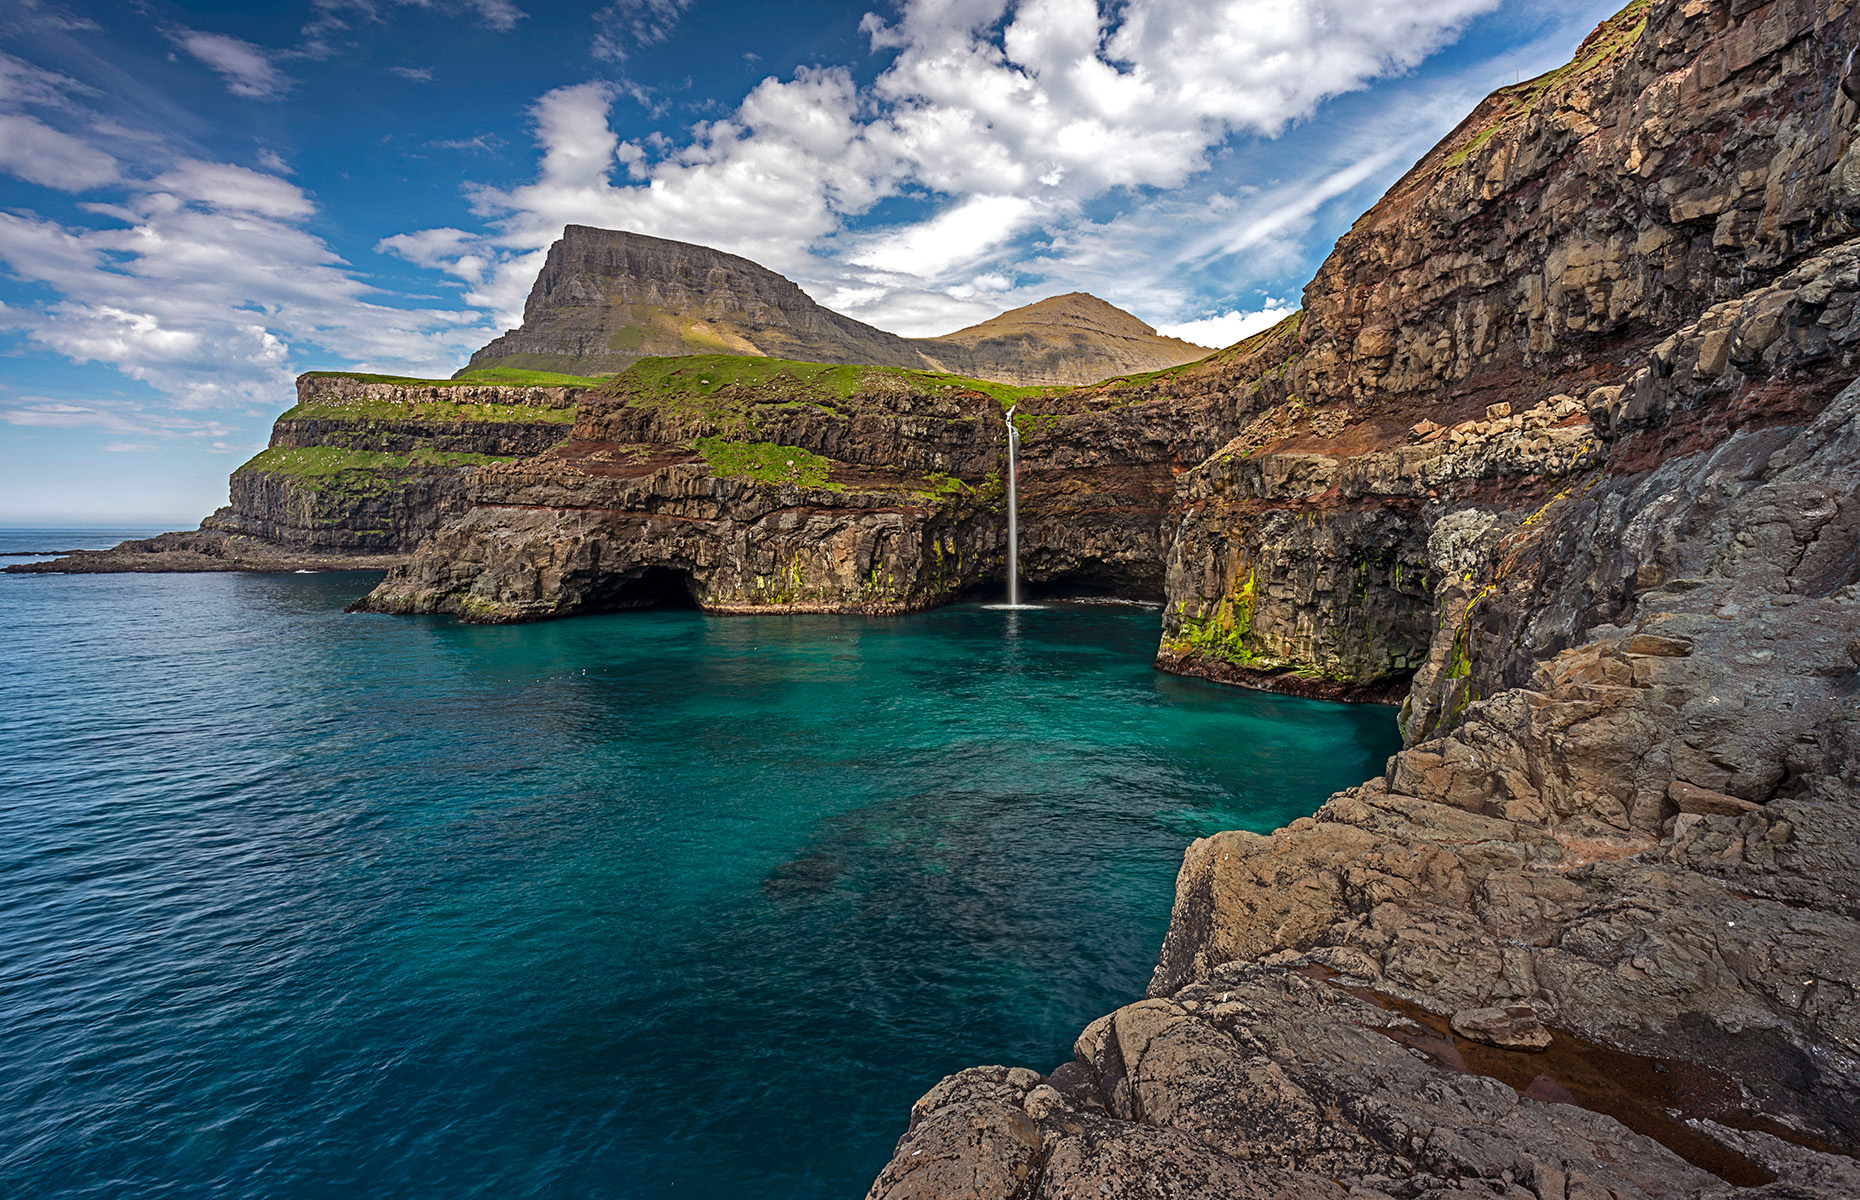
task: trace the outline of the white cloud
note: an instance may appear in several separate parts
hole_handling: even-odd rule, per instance
[[[11,106],[27,104],[58,108],[68,107],[66,92],[95,93],[93,89],[67,76],[44,69],[0,51],[0,104]]]
[[[276,176],[233,165],[184,159],[173,169],[155,178],[149,186],[156,192],[172,192],[184,200],[223,212],[241,212],[276,218],[301,218],[311,214],[315,207],[299,187]]]
[[[278,99],[294,82],[276,67],[273,53],[261,47],[228,35],[180,28],[168,35],[178,46],[223,77],[230,92],[239,96],[258,99]]]
[[[420,68],[404,66],[391,66],[387,69],[394,74],[414,82],[431,82],[435,76],[430,68]]]
[[[1277,304],[1258,311],[1248,312],[1231,311],[1207,318],[1158,327],[1158,332],[1164,336],[1178,338],[1200,346],[1225,347],[1277,324],[1297,310],[1295,305]]]
[[[0,309],[0,324],[76,362],[100,362],[166,393],[183,409],[207,409],[249,402],[271,408],[289,395],[292,378],[306,355],[395,371],[443,375],[492,334],[472,312],[398,308],[384,303],[325,244],[299,224],[315,211],[307,196],[288,181],[232,165],[187,160],[138,189],[122,204],[87,206],[116,223],[102,228],[73,228],[29,214],[0,212],[0,259],[15,276],[53,289],[60,298],[41,307]]]
[[[78,139],[55,129],[32,117],[21,114],[0,114],[0,168],[26,181],[66,192],[78,192],[98,187],[117,179],[119,168],[115,159]]]
[[[380,240],[375,247],[377,252],[390,253],[417,265],[451,274],[474,285],[481,283],[496,256],[476,235],[452,228],[435,228],[412,233],[396,235]]]
[[[171,413],[156,412],[137,402],[98,400],[76,403],[37,396],[23,396],[14,401],[0,403],[0,422],[23,427],[56,428],[95,428],[110,433],[169,440],[185,438],[222,438],[232,435],[233,428],[216,420],[204,420]]]
[[[1237,134],[1273,136],[1329,98],[1406,70],[1457,36],[1468,19],[1498,7],[1495,0],[1007,0],[906,0],[894,23],[868,14],[861,27],[890,62],[866,89],[841,68],[802,68],[790,79],[765,78],[727,119],[698,123],[683,143],[622,142],[609,124],[618,86],[595,82],[551,90],[534,107],[540,172],[529,185],[474,191],[477,210],[495,223],[496,262],[467,297],[513,324],[546,248],[569,222],[619,228],[714,246],[750,257],[827,295],[870,295],[859,316],[916,323],[975,311],[970,279],[1010,252],[1025,258],[1028,232],[1081,230],[1086,205],[1110,194],[1132,197],[1179,188],[1209,167],[1215,152]],[[676,0],[636,0],[602,9],[601,21],[638,42],[665,36],[682,5]],[[1246,246],[1288,229],[1354,184],[1339,174],[1325,194],[1288,199],[1279,212],[1260,212]],[[930,201],[923,217],[876,229],[861,220],[881,201],[907,191]],[[1359,162],[1363,177],[1387,168],[1391,157]]]
[[[510,0],[313,0],[312,9],[315,18],[304,28],[307,54],[320,57],[335,53],[324,39],[348,30],[350,20],[377,22],[385,20],[384,10],[410,6],[426,10],[470,13],[488,28],[502,32],[512,30],[527,14]]]
[[[1022,197],[975,195],[928,220],[876,238],[847,258],[853,264],[920,278],[939,278],[955,267],[981,259],[1022,231],[1034,211],[1034,203]]]

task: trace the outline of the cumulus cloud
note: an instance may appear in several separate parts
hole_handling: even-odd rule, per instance
[[[244,97],[268,100],[278,99],[294,82],[276,67],[273,53],[259,46],[228,35],[181,28],[169,32],[170,39],[190,55],[222,76],[230,93]]]
[[[840,68],[802,68],[789,79],[765,78],[726,119],[698,123],[682,143],[621,142],[608,120],[622,93],[611,83],[556,88],[534,107],[540,172],[529,185],[474,191],[477,211],[495,223],[494,261],[467,297],[514,323],[544,250],[567,222],[603,225],[718,246],[791,274],[820,293],[867,298],[861,315],[915,311],[913,321],[977,313],[971,279],[1037,232],[1060,242],[1094,200],[1177,188],[1209,168],[1217,151],[1237,134],[1273,137],[1335,96],[1412,67],[1455,37],[1470,18],[1498,7],[1499,0],[906,0],[894,21],[868,14],[860,27],[888,63],[867,88]],[[667,35],[683,0],[623,0],[598,14],[608,58]],[[1231,254],[1291,227],[1354,184],[1340,174],[1325,192],[1292,199],[1204,253]],[[923,215],[878,229],[863,219],[884,199],[913,195]],[[1361,179],[1390,166],[1387,158],[1360,162]]]
[[[375,247],[377,252],[392,254],[420,266],[445,272],[475,285],[481,282],[495,258],[495,252],[486,247],[477,235],[453,228],[437,228],[383,238]]]
[[[0,312],[0,325],[76,362],[100,362],[166,393],[182,408],[199,410],[255,402],[270,406],[286,395],[301,355],[319,353],[384,369],[443,374],[491,334],[473,313],[396,307],[383,302],[324,242],[301,226],[315,212],[311,199],[288,180],[228,164],[187,160],[133,190],[123,204],[85,206],[111,223],[99,228],[74,227],[26,213],[0,212],[0,260],[14,276],[50,288],[59,298],[36,308],[10,307]]]
[[[1273,327],[1297,310],[1296,304],[1276,303],[1256,311],[1247,312],[1231,311],[1207,318],[1158,327],[1158,332],[1164,336],[1178,338],[1201,346],[1224,347],[1240,341],[1253,334]]]

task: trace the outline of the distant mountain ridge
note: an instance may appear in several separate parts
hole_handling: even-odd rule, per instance
[[[1075,385],[1197,361],[1213,350],[1158,334],[1140,319],[1084,292],[1050,298],[942,337],[909,340],[821,307],[789,279],[747,259],[710,248],[628,232],[570,225],[552,248],[525,304],[523,324],[477,351],[465,371],[504,367],[587,375],[617,372],[646,357],[717,353],[755,355],[828,363],[869,364],[944,371],[1017,385]]]

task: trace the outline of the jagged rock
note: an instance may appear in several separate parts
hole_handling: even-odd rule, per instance
[[[1668,788],[1668,795],[1678,807],[1681,813],[1735,817],[1762,811],[1763,805],[1675,780]]]
[[[1448,1015],[1528,1005],[1555,1038],[1723,1069],[1751,1109],[1827,1148],[1860,1148],[1860,710],[1855,698],[1860,586],[1860,107],[1843,90],[1857,23],[1852,3],[1653,0],[1603,25],[1567,69],[1493,96],[1345,236],[1307,291],[1295,345],[1249,350],[1253,376],[1218,375],[1220,356],[1148,392],[1182,402],[1215,383],[1236,401],[1235,436],[1179,480],[1161,666],[1211,674],[1210,664],[1371,680],[1417,670],[1402,716],[1408,744],[1384,774],[1271,835],[1222,832],[1189,847],[1149,999],[1092,1024],[1077,1047],[1104,1109],[1080,1109],[1075,1082],[1038,1107],[1048,1171],[1066,1145],[1098,1147],[1167,1132],[1254,1167],[1301,1169],[1383,1196],[1829,1197],[1857,1195],[1853,1160],[1699,1120],[1691,1127],[1782,1178],[1737,1186],[1614,1139],[1632,1136],[1609,1118],[1441,1077],[1379,1033],[1393,1017],[1339,1010],[1342,984]],[[1347,407],[1354,420],[1319,431],[1310,414]],[[1129,1194],[1106,1172],[1094,1178],[1105,1196]]]
[[[1526,1098],[1492,1078],[1448,1072],[1396,1039],[1413,1023],[1318,981],[1277,968],[1230,964],[1167,997],[1133,1004],[1091,1025],[1077,1041],[1075,1059],[1043,1082],[1030,1072],[1011,1082],[1001,1068],[972,1069],[947,1078],[919,1102],[891,1163],[869,1193],[869,1200],[924,1196],[1072,1198],[1203,1197],[1207,1200],[1368,1200],[1400,1198],[1515,1197],[1526,1200],[1618,1197],[1646,1200],[1720,1200],[1731,1195],[1836,1200],[1860,1174],[1849,1159],[1796,1147],[1764,1135],[1711,1128],[1749,1160],[1747,1170],[1777,1175],[1773,1188],[1738,1191],[1653,1140],[1595,1112]],[[972,1146],[988,1142],[955,1164],[937,1156],[941,1148]]]

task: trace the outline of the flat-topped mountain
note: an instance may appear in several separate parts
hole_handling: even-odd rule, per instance
[[[1075,385],[1197,361],[1211,350],[1161,335],[1134,316],[1083,292],[1054,297],[940,338],[907,339],[825,309],[787,278],[747,259],[710,248],[628,232],[569,225],[551,250],[525,304],[524,323],[474,354],[466,370],[516,368],[590,375],[620,372],[643,358],[724,353],[838,364],[878,365],[945,371],[1016,385]]]

